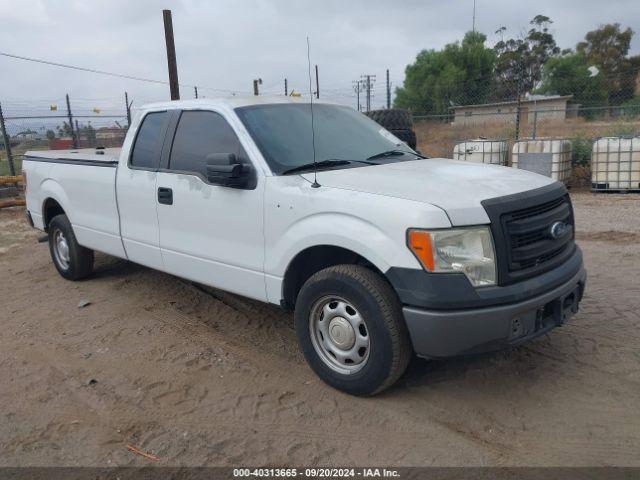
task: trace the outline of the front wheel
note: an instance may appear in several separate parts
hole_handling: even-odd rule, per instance
[[[61,214],[54,217],[49,224],[48,228],[50,253],[54,264],[60,275],[69,280],[79,280],[89,275],[93,271],[94,255],[93,250],[88,249],[78,244],[70,222],[65,214]]]
[[[355,395],[373,395],[389,387],[404,373],[411,356],[411,344],[399,301],[391,286],[376,273],[364,267],[355,265],[339,265],[322,270],[313,275],[303,286],[297,299],[295,311],[295,327],[300,345],[308,363],[320,378],[333,387]]]

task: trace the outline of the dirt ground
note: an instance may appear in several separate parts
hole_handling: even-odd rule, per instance
[[[493,465],[640,466],[640,195],[597,195],[574,192],[579,243],[585,254],[590,279],[581,310],[567,325],[512,351],[441,361],[414,360],[397,386],[376,398],[355,398],[328,388],[313,375],[297,349],[291,316],[276,308],[211,290],[120,260],[98,255],[95,276],[74,284],[59,277],[50,262],[47,245],[36,243],[37,234],[26,227],[20,209],[0,211],[0,465],[254,465],[258,466],[431,465]],[[127,443],[159,457],[156,463],[127,451]],[[92,302],[84,308],[77,307],[82,300]]]

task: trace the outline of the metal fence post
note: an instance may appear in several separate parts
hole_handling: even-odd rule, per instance
[[[5,150],[7,157],[9,167],[9,171],[11,176],[15,176],[15,168],[12,155],[11,149],[10,140],[6,131],[5,123],[1,105],[0,106],[0,125],[4,143]]]
[[[534,110],[533,121],[532,138],[535,139],[536,137],[537,124],[538,112]]]
[[[519,139],[520,131],[521,103],[521,95],[522,79],[523,67],[520,62],[518,65],[517,90],[517,102],[516,115],[515,136],[516,141]]]
[[[389,76],[389,69],[386,69],[386,99],[387,109],[390,109],[391,101],[390,79]]]
[[[131,123],[131,112],[130,108],[132,103],[133,102],[129,103],[128,96],[128,92],[125,91],[125,98],[126,112],[127,122],[127,126],[130,127]]]
[[[78,148],[78,144],[76,132],[75,133],[74,127],[73,118],[70,105],[69,95],[67,93],[66,95],[67,113],[69,122],[69,126],[71,134],[72,140],[73,148],[76,149]]]

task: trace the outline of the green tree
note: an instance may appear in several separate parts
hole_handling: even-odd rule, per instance
[[[557,45],[553,36],[549,30],[549,25],[553,23],[549,17],[542,15],[536,15],[530,22],[531,28],[524,38],[501,40],[493,47],[497,56],[495,71],[495,100],[502,100],[515,99],[518,91],[522,93],[533,90],[542,75],[542,68],[549,58],[560,53],[560,49]],[[504,35],[504,27],[495,32]]]
[[[95,130],[91,124],[90,123],[86,126],[84,126],[80,127],[79,134],[87,139],[90,144],[92,145],[96,143],[96,134]]]
[[[53,140],[56,136],[55,132],[53,130],[49,129],[46,132],[46,136],[48,140]]]
[[[628,100],[621,104],[622,107],[625,107],[622,110],[623,115],[630,117],[635,117],[640,116],[640,94],[636,94],[634,97]]]
[[[72,131],[68,123],[64,121],[62,126],[57,126],[57,132],[59,137],[71,137],[72,135]]]
[[[606,105],[608,93],[604,77],[601,73],[594,75],[589,70],[589,65],[585,56],[579,53],[569,53],[562,56],[550,58],[544,66],[541,85],[535,93],[566,95],[572,95],[574,101],[585,107]],[[588,117],[592,112],[586,111]]]
[[[590,63],[598,67],[605,79],[609,97],[609,104],[617,105],[633,97],[640,64],[640,56],[628,57],[632,37],[634,33],[630,27],[622,31],[619,23],[607,24],[595,30],[588,32],[585,37],[585,41],[578,43],[576,47],[577,52],[583,54]]]
[[[491,86],[491,77],[495,61],[495,55],[492,49],[485,47],[486,36],[477,32],[468,32],[462,41],[446,45],[443,50],[423,50],[418,54],[414,63],[407,66],[405,70],[405,80],[403,86],[396,89],[396,97],[394,103],[396,107],[409,109],[415,114],[448,114],[451,106],[455,104],[468,104],[483,103],[488,100]]]

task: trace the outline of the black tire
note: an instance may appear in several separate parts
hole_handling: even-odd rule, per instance
[[[390,132],[408,145],[411,149],[415,149],[417,145],[417,141],[415,132],[411,130],[390,130]]]
[[[66,215],[61,214],[56,216],[50,221],[48,229],[50,254],[54,264],[60,275],[66,279],[71,280],[78,280],[86,277],[93,271],[94,257],[94,251],[78,244],[71,225]],[[67,246],[68,255],[67,253],[68,261],[65,266],[65,260],[56,253],[56,238],[61,233]]]
[[[366,115],[388,130],[413,130],[413,122],[411,113],[407,110],[401,109],[384,109],[382,110],[375,110],[367,112]]]
[[[295,328],[301,349],[307,361],[316,374],[325,382],[335,388],[354,395],[373,395],[393,385],[404,372],[412,355],[412,347],[399,300],[390,285],[376,273],[364,267],[356,265],[337,265],[317,272],[304,284],[297,298],[295,310]],[[358,371],[351,373],[340,373],[331,368],[316,349],[312,336],[312,311],[317,303],[334,295],[341,298],[352,304],[364,320],[370,343],[366,359]]]

